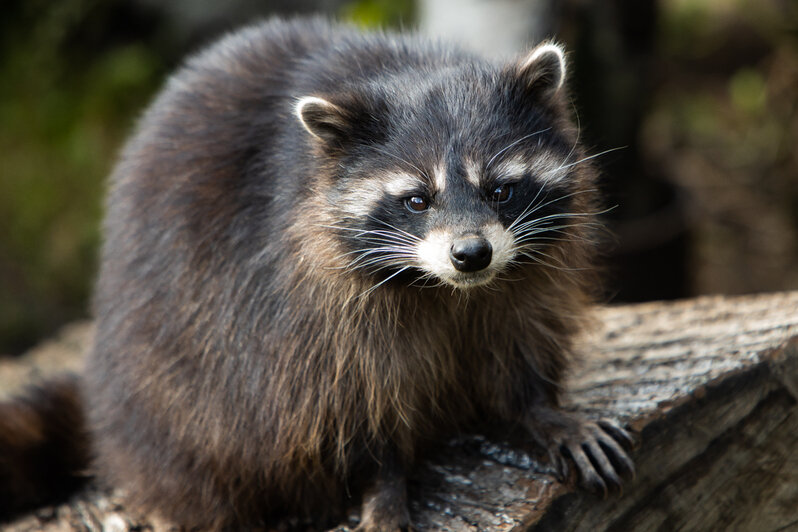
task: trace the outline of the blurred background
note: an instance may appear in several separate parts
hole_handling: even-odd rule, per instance
[[[618,205],[606,218],[611,234],[605,245],[608,274],[606,301],[616,302],[679,298],[712,293],[734,294],[798,288],[798,3],[793,0],[454,0],[226,0],[4,0],[0,22],[0,354],[18,354],[69,321],[86,316],[97,254],[105,175],[143,108],[185,55],[242,24],[277,13],[324,13],[362,26],[413,29],[450,38],[487,55],[507,57],[546,37],[554,37],[568,46],[573,98],[584,141],[593,153],[624,147],[599,158],[608,205]]]

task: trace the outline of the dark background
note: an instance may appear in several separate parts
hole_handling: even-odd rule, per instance
[[[620,0],[597,2],[551,0],[550,34],[566,44],[572,69],[570,80],[583,137],[593,153],[616,147],[624,148],[599,158],[608,204],[618,206],[607,216],[607,302],[678,298],[710,293],[735,294],[798,288],[798,2],[787,0]],[[413,27],[420,12],[413,0],[297,1],[4,0],[0,28],[0,353],[20,353],[70,320],[86,317],[98,246],[104,179],[137,116],[184,55],[244,23],[273,13],[322,12],[368,27]]]

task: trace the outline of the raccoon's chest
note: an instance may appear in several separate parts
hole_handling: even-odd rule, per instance
[[[399,343],[411,349],[395,355],[407,360],[404,386],[411,392],[407,399],[412,401],[419,412],[438,418],[435,423],[467,425],[486,412],[506,410],[506,402],[510,400],[509,391],[522,376],[515,348],[516,334],[501,321],[493,322],[486,315],[475,312],[467,314],[463,310],[435,318],[429,318],[414,331],[407,331],[407,336]]]

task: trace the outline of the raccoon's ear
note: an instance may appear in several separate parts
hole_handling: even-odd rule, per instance
[[[546,97],[556,94],[562,87],[565,81],[566,69],[565,55],[562,46],[552,42],[545,42],[532,49],[516,66],[515,75],[524,84],[526,89],[532,93]]]
[[[330,147],[338,146],[345,140],[351,129],[351,118],[345,109],[322,98],[311,96],[307,96],[299,99],[296,104],[295,109],[296,115],[303,126],[311,135],[320,140]]]

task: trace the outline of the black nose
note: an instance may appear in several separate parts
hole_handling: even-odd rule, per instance
[[[450,250],[450,259],[455,268],[459,271],[468,272],[472,272],[482,270],[490,264],[492,255],[492,245],[484,238],[475,235],[457,239],[453,243]]]

